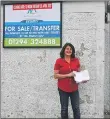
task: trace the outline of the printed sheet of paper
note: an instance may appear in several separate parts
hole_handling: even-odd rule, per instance
[[[88,70],[84,70],[79,72],[73,71],[73,74],[74,72],[76,76],[74,77],[76,82],[79,83],[83,81],[88,81],[90,78]]]

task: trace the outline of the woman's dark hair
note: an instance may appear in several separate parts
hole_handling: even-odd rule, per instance
[[[70,46],[72,50],[71,58],[75,58],[75,50],[74,46],[70,43],[66,43],[62,48],[61,52],[60,53],[60,57],[63,58],[64,58],[64,52],[67,46]]]

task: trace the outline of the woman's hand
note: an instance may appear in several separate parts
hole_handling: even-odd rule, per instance
[[[68,74],[67,73],[67,77],[74,77],[76,75],[72,72]]]

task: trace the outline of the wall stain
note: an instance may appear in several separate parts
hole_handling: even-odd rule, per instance
[[[6,115],[9,117],[10,117],[10,115]]]
[[[78,57],[82,57],[84,55],[83,51],[88,50],[90,49],[86,48],[85,47],[83,42],[80,47],[80,48],[81,49],[76,51],[76,56]]]
[[[89,57],[93,55],[95,55],[96,51],[92,50],[90,54],[88,55]]]
[[[19,63],[18,61],[18,65],[21,65],[20,61]]]
[[[86,49],[83,42],[80,47],[81,51],[89,50],[87,47]]]
[[[42,56],[38,56],[37,58],[40,59],[40,62],[44,61],[43,60]]]
[[[46,50],[44,50],[43,54],[43,58],[46,58]]]
[[[43,56],[39,56],[36,58],[40,59],[40,62],[45,62],[46,60],[46,50],[43,51]]]
[[[94,101],[90,99],[90,96],[86,95],[85,94],[86,98],[86,102],[89,104],[92,104],[93,102]]]
[[[79,100],[80,104],[83,104],[85,101],[80,98]]]
[[[83,56],[85,54],[81,51],[77,50],[76,52],[76,56],[79,57]]]

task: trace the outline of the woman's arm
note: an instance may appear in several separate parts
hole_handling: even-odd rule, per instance
[[[67,78],[73,77],[76,75],[72,72],[67,74],[59,74],[59,70],[54,70],[54,78],[57,79],[61,79],[65,78],[69,77]]]

